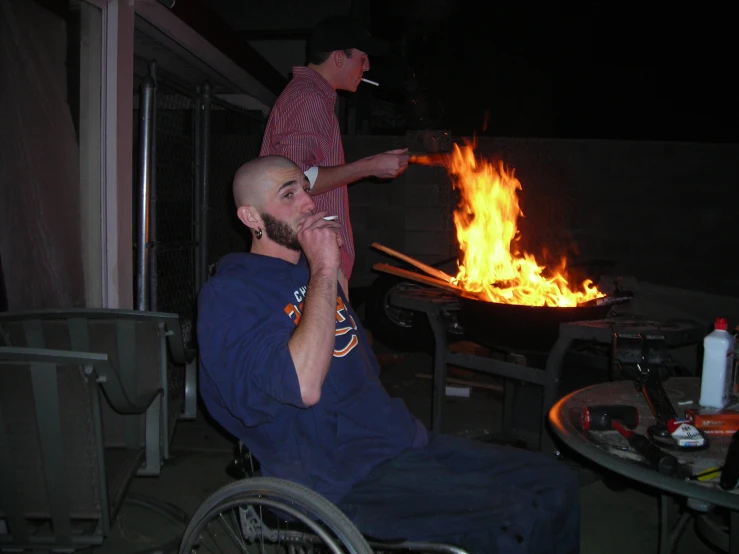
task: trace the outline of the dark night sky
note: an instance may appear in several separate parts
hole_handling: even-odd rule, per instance
[[[670,3],[663,12],[629,3],[580,2],[508,4],[459,2],[444,0],[409,1],[371,0],[373,34],[394,40],[394,55],[373,60],[372,74],[386,83],[405,83],[376,92],[392,99],[416,100],[413,124],[419,128],[447,128],[457,135],[477,135],[654,140],[679,140],[703,142],[739,142],[739,86],[735,84],[737,43],[727,7],[701,13],[682,11]],[[487,112],[487,132],[482,131]]]

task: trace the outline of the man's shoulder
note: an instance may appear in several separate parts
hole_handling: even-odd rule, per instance
[[[297,102],[301,103],[313,101],[317,99],[325,99],[326,95],[326,91],[315,78],[311,76],[309,71],[296,71],[294,75],[276,101],[276,105],[286,104],[284,103],[292,104]],[[294,68],[294,70],[307,69],[305,68]]]
[[[249,253],[231,253],[226,255],[218,261],[212,274],[203,285],[201,291],[201,295],[215,297],[223,295],[252,285],[258,275],[259,260]]]
[[[291,284],[290,277],[291,264],[281,259],[247,253],[233,253],[225,256],[219,261],[212,276],[206,281],[201,290],[201,296],[207,296],[212,301],[232,305],[238,300],[249,298],[258,302],[264,300],[266,295],[280,292]]]
[[[288,84],[276,101],[276,105],[300,103],[314,100],[321,97],[321,91],[315,83],[307,79],[293,79]]]

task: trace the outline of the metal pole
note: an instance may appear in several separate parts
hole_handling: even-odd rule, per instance
[[[203,155],[202,158],[202,180],[201,229],[200,272],[201,270],[200,283],[200,287],[204,284],[208,277],[208,247],[209,177],[210,139],[211,105],[211,87],[209,82],[205,81],[202,88],[203,94],[202,146]]]
[[[194,161],[192,191],[192,235],[193,249],[192,253],[193,273],[193,298],[196,299],[201,286],[200,279],[201,274],[200,269],[200,251],[201,247],[200,232],[201,226],[200,222],[201,210],[201,176],[202,154],[201,142],[202,112],[201,105],[202,107],[201,87],[198,85],[194,109],[193,137],[194,139]]]
[[[149,260],[149,284],[150,288],[149,301],[149,309],[153,311],[157,311],[157,305],[158,291],[157,282],[158,278],[157,263],[157,173],[156,151],[157,137],[156,133],[157,113],[157,98],[156,94],[157,78],[157,63],[153,59],[149,64],[149,74],[154,82],[154,95],[151,110],[152,110],[151,127],[151,150],[150,195],[149,238],[150,245]]]
[[[138,222],[138,256],[137,279],[137,309],[144,312],[147,308],[148,283],[147,278],[147,264],[149,217],[149,201],[151,170],[151,133],[152,109],[154,90],[154,81],[148,74],[143,80],[141,84],[140,111],[140,158]]]

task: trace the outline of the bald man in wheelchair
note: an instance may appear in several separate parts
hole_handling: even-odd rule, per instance
[[[200,390],[207,410],[224,428],[244,443],[261,465],[262,474],[303,484],[336,504],[366,536],[384,540],[436,541],[456,544],[471,553],[579,553],[580,523],[579,489],[576,477],[563,463],[543,454],[428,432],[400,399],[390,397],[379,381],[379,366],[360,322],[338,284],[341,245],[336,220],[323,219],[331,214],[315,211],[308,180],[296,164],[279,156],[264,156],[246,163],[236,173],[232,187],[239,221],[252,233],[251,251],[223,256],[199,295],[197,331],[201,359]]]

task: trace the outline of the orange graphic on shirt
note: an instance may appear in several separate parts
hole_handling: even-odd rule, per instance
[[[337,340],[337,348],[334,349],[334,357],[343,357],[350,353],[358,344],[357,330],[357,326],[351,315],[347,313],[347,308],[342,299],[337,296],[336,320],[337,320],[336,334]],[[344,345],[340,348],[338,348],[340,342]]]
[[[334,350],[334,357],[344,357],[350,353],[359,343],[357,333],[357,325],[352,316],[347,313],[347,307],[341,298],[337,296],[336,315],[336,327],[335,331],[336,339],[336,344]],[[284,309],[285,314],[291,319],[296,326],[300,323],[301,315],[304,305],[304,301],[297,305],[291,303],[286,305]]]

